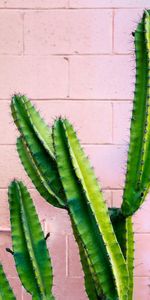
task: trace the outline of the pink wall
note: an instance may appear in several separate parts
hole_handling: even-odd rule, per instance
[[[18,280],[11,256],[4,251],[10,244],[10,233],[9,214],[6,194],[8,183],[15,177],[23,179],[30,189],[45,230],[51,232],[51,236],[47,242],[53,259],[55,270],[54,289],[57,300],[87,300],[83,286],[83,279],[76,245],[73,238],[69,220],[65,212],[48,206],[35,190],[26,175],[20,163],[15,147],[17,132],[10,116],[9,104],[11,95],[15,92],[25,93],[33,100],[47,121],[51,123],[54,117],[61,114],[69,117],[79,131],[79,135],[94,166],[107,198],[109,205],[120,205],[124,175],[127,150],[127,143],[129,135],[129,119],[133,95],[134,84],[134,68],[133,45],[131,34],[140,18],[144,7],[148,4],[149,0],[37,0],[0,0],[0,118],[1,122],[0,131],[0,242],[1,249],[0,254],[1,260],[19,299],[30,299],[21,287]],[[150,300],[150,215],[149,200],[135,216],[135,250],[135,293],[134,300]]]

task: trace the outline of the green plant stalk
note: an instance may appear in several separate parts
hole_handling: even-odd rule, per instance
[[[134,34],[135,50],[136,60],[136,78],[134,98],[130,134],[130,141],[128,154],[127,169],[126,178],[123,196],[122,212],[125,216],[129,216],[133,214],[140,206],[143,202],[149,190],[150,179],[149,172],[149,165],[150,134],[149,111],[150,100],[149,85],[149,79],[150,75],[149,66],[149,51],[148,46],[150,39],[149,35],[147,33],[150,26],[149,13],[145,12],[141,22],[138,25],[136,30]]]
[[[133,275],[134,265],[134,235],[133,230],[132,217],[124,217],[122,214],[121,210],[117,208],[110,208],[109,211],[110,216],[111,220],[116,236],[117,239],[120,246],[126,262],[129,274],[129,279],[128,296],[128,300],[132,300],[133,298],[133,279],[134,273]]]
[[[26,188],[22,182],[13,181],[9,187],[9,197],[10,215],[12,238],[14,258],[18,274],[23,285],[28,292],[32,295],[33,299],[38,300],[53,300],[54,298],[52,294],[52,281],[53,279],[51,263],[46,245],[46,243],[36,211],[31,198]]]
[[[82,236],[87,234],[86,230],[86,226],[82,228],[80,212],[81,210],[81,205],[79,210],[78,206],[77,208],[79,202],[83,202],[84,194],[86,195],[88,205],[95,216],[96,222],[105,244],[110,260],[112,266],[113,274],[114,275],[119,299],[127,299],[128,273],[126,268],[126,264],[119,245],[115,236],[112,225],[110,220],[108,211],[98,184],[96,178],[90,165],[79,143],[71,124],[66,120],[59,119],[55,122],[53,131],[54,139],[54,146],[60,175],[66,194],[68,205],[77,227],[78,227]],[[81,193],[79,187],[80,185],[82,188]],[[73,172],[74,172],[76,176],[73,176]],[[88,242],[85,246],[88,247]]]
[[[147,93],[147,103],[146,107],[147,111],[146,110],[147,120],[145,126],[145,141],[143,149],[143,158],[144,164],[142,164],[141,169],[141,175],[140,179],[141,183],[141,190],[143,190],[144,196],[144,198],[147,194],[149,190],[150,186],[150,154],[149,156],[150,150],[150,11],[145,11],[145,17],[144,21],[145,29],[145,40],[147,51],[147,66],[148,72]]]
[[[126,259],[129,275],[129,285],[128,300],[132,300],[133,298],[134,279],[134,245],[134,235],[133,230],[132,217],[130,216],[131,217],[126,218]]]
[[[92,268],[92,264],[90,263],[90,259],[87,253],[86,249],[83,244],[79,234],[78,235],[78,230],[72,218],[70,214],[70,217],[73,230],[74,236],[78,245],[79,249],[80,258],[82,266],[84,273],[85,289],[89,299],[95,300],[99,300],[104,299],[103,296],[103,294],[97,283],[96,275],[95,274]]]

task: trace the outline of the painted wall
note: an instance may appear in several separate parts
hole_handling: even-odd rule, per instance
[[[140,18],[144,7],[148,7],[149,0],[30,0],[0,0],[0,153],[0,258],[14,288],[19,300],[30,299],[21,287],[17,277],[12,258],[5,250],[11,243],[8,205],[7,200],[7,186],[14,177],[23,179],[30,189],[42,222],[45,232],[51,232],[48,244],[53,259],[55,271],[54,284],[54,290],[57,300],[87,300],[83,286],[83,278],[76,245],[73,238],[69,220],[67,214],[62,211],[49,206],[39,195],[35,190],[19,161],[15,146],[17,132],[11,118],[9,106],[11,95],[15,92],[26,93],[34,102],[48,123],[51,124],[55,116],[61,115],[69,117],[79,132],[79,136],[95,168],[96,173],[100,180],[109,205],[119,206],[121,202],[122,189],[124,181],[125,166],[129,133],[129,120],[132,104],[134,85],[134,67],[133,44],[131,34]],[[150,201],[147,201],[135,218],[135,289],[134,300],[150,300]]]

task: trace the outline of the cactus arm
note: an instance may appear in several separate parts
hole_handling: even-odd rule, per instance
[[[120,209],[118,208],[109,208],[109,212],[110,218],[113,226],[114,232],[115,230],[116,237],[122,251],[124,257],[126,260],[126,219],[122,214]]]
[[[36,212],[29,194],[26,188],[21,182],[13,181],[9,188],[9,195],[10,215],[11,221],[12,237],[14,256],[15,261],[17,270],[22,283],[27,291],[33,295],[35,299],[44,300],[49,300],[54,299],[51,291],[52,287],[52,269],[50,260],[43,233]]]
[[[72,163],[70,156],[66,137],[62,121],[63,120],[59,120],[55,122],[53,130],[54,145],[55,151],[56,156],[61,179],[66,193],[67,201],[70,213],[77,228],[81,239],[90,259],[92,266],[97,278],[99,285],[103,290],[104,294],[108,295],[108,299],[117,299],[117,295],[116,290],[114,287],[114,280],[110,263],[108,265],[108,257],[105,246],[95,219],[94,215],[92,214],[90,206],[87,203],[86,197],[82,187],[77,177],[73,168]]]
[[[10,210],[10,218],[11,226],[12,242],[13,246],[14,258],[18,274],[21,281],[26,290],[33,295],[36,295],[40,300],[40,293],[39,288],[37,284],[30,259],[30,257],[27,249],[26,242],[24,234],[22,222],[20,214],[20,207],[18,190],[16,184],[16,182],[11,182],[13,183],[9,186],[8,195]],[[32,281],[31,279],[32,276]]]
[[[16,124],[24,140],[28,147],[33,158],[36,163],[38,169],[40,169],[40,173],[41,173],[44,180],[45,181],[46,181],[53,193],[57,195],[59,202],[61,202],[60,205],[64,204],[65,200],[64,202],[65,197],[62,185],[59,176],[55,159],[46,151],[43,145],[34,131],[30,123],[30,119],[28,116],[26,107],[22,97],[18,99],[18,96],[15,96],[12,101],[11,104],[11,108],[13,117]]]
[[[145,14],[141,22],[138,26],[134,34],[135,47],[136,63],[136,78],[134,98],[132,115],[130,133],[130,142],[128,154],[127,167],[125,186],[124,190],[122,207],[122,211],[125,216],[132,215],[139,207],[144,200],[144,190],[146,188],[141,186],[141,174],[144,172],[141,170],[147,166],[145,159],[145,144],[147,132],[148,120],[149,98],[147,93],[148,91],[147,87],[148,85],[148,57],[146,44],[145,39],[145,26],[144,24]],[[146,175],[149,176],[149,174]]]
[[[95,275],[91,265],[90,260],[81,239],[76,226],[71,216],[70,214],[70,216],[71,222],[75,239],[78,245],[79,249],[80,258],[84,274],[85,289],[89,299],[92,300],[97,300],[104,299],[100,296],[102,293],[102,291],[100,290],[96,280],[96,275]]]
[[[55,160],[54,154],[53,143],[51,133],[51,128],[47,126],[47,125],[42,118],[39,113],[32,104],[26,96],[18,94],[13,96],[12,99],[11,105],[12,113],[15,122],[18,127],[20,126],[20,122],[17,115],[17,110],[20,111],[20,115],[22,113],[27,122],[38,137],[38,138],[51,157]]]
[[[42,168],[38,167],[34,158],[34,157],[30,151],[22,136],[17,139],[17,150],[19,154],[20,159],[28,175],[31,179],[33,183],[41,195],[43,197],[51,204],[56,207],[62,208],[64,207],[64,203],[63,202],[51,189],[45,178],[40,171],[41,169]]]
[[[95,282],[97,291],[102,288],[103,293],[111,300],[116,300],[118,296],[117,297],[117,293],[110,263],[109,262],[105,246],[100,234],[99,235],[95,227],[96,227],[91,220],[91,211],[90,214],[85,202],[84,197],[81,192],[81,198],[79,198],[79,193],[77,196],[74,192],[75,198],[68,197],[68,204],[70,211],[70,213],[78,230],[78,233],[82,242],[83,246],[86,250],[86,254],[89,259],[91,267],[95,276]],[[68,187],[64,184],[68,190],[67,194],[70,192]],[[73,188],[72,187],[69,182],[69,187]]]
[[[52,268],[51,266],[47,248],[46,245],[44,236],[38,219],[36,219],[37,215],[29,194],[26,189],[24,185],[20,182],[19,184],[20,192],[20,202],[23,226],[24,231],[28,250],[30,255],[37,280],[39,288],[41,293],[44,297],[43,298],[49,295],[52,288]],[[31,211],[32,213],[30,214],[27,212]],[[41,256],[41,252],[42,254],[42,259]]]
[[[105,203],[96,178],[92,168],[91,167],[89,162],[82,149],[72,126],[67,120],[60,121],[58,122],[62,122],[62,127],[64,130],[68,143],[68,149],[76,175],[78,179],[81,183],[92,211],[95,216],[98,226],[103,238],[110,260],[112,267],[113,272],[119,297],[119,299],[127,299],[128,274],[125,261],[119,245],[116,238],[109,216],[107,207]]]
[[[14,300],[16,299],[13,292],[7,279],[2,266],[0,263],[0,300]]]
[[[126,259],[129,275],[129,285],[128,300],[132,300],[133,298],[133,285],[134,281],[133,280],[134,276],[133,272],[134,268],[134,237],[133,230],[132,217],[128,217],[127,219],[126,217]]]
[[[144,21],[145,27],[145,40],[147,49],[148,63],[147,61],[148,74],[147,93],[147,122],[145,128],[145,141],[143,149],[143,162],[144,162],[141,167],[141,189],[143,192],[142,202],[143,202],[146,196],[149,191],[150,185],[150,140],[150,11],[145,11],[145,17]]]
[[[127,217],[127,218],[123,216],[120,209],[116,208],[111,208],[110,207],[109,212],[114,230],[119,244],[122,250],[124,257],[125,258],[129,274],[129,283],[128,300],[132,300],[133,296],[133,279],[134,259],[134,237],[133,230],[132,217]]]

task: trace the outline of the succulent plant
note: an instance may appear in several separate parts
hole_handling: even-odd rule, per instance
[[[133,105],[133,112],[131,121],[130,140],[127,165],[127,170],[122,204],[121,208],[108,208],[105,201],[98,181],[90,164],[89,160],[80,144],[73,127],[67,119],[59,118],[55,120],[52,128],[48,127],[38,112],[25,95],[14,95],[12,99],[11,106],[12,114],[15,122],[20,132],[20,136],[17,141],[17,149],[22,163],[28,175],[41,195],[52,205],[67,210],[70,217],[73,230],[79,249],[81,261],[85,276],[85,289],[90,300],[98,300],[102,299],[109,300],[132,300],[133,296],[133,276],[134,254],[134,238],[132,220],[132,216],[139,208],[145,199],[150,187],[150,120],[149,116],[150,102],[150,48],[150,15],[149,11],[145,11],[143,17],[134,34],[136,63],[136,74],[135,93]]]

